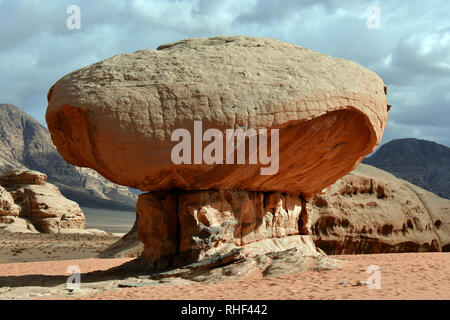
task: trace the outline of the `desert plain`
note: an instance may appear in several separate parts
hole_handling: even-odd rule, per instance
[[[41,247],[37,248],[35,239],[17,240],[23,251],[17,255],[7,250],[2,251],[3,261],[0,265],[0,299],[104,299],[137,300],[141,299],[182,300],[214,300],[218,299],[235,300],[262,300],[293,299],[297,300],[320,299],[358,300],[389,299],[419,299],[446,300],[450,299],[450,282],[447,277],[450,272],[450,252],[337,255],[332,257],[339,260],[339,267],[335,269],[287,274],[265,278],[261,274],[253,273],[238,280],[234,280],[204,283],[182,279],[156,280],[144,273],[134,274],[119,273],[109,270],[131,260],[131,258],[101,259],[95,257],[97,252],[116,240],[117,237],[98,236],[94,237],[77,236],[78,246],[70,245],[74,240],[73,236],[65,235],[61,237],[40,237]],[[79,266],[81,273],[81,285],[79,290],[69,290],[66,282],[71,274],[67,273],[67,268],[74,265]],[[380,267],[381,279],[379,289],[370,289],[365,283],[370,275],[366,271],[371,264]],[[11,237],[2,237],[2,243],[13,243]],[[56,242],[68,244],[67,248],[55,247]],[[47,251],[53,252],[50,256]]]

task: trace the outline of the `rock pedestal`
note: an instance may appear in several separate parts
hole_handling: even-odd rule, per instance
[[[148,263],[157,269],[175,265],[183,265],[215,256],[225,256],[235,248],[243,248],[245,254],[260,254],[285,250],[297,247],[304,247],[303,253],[311,255],[318,255],[309,233],[310,225],[306,206],[298,196],[275,192],[270,193],[226,190],[208,190],[206,191],[187,191],[179,192],[171,191],[140,194],[137,205],[139,239],[144,245],[144,250],[142,255]]]

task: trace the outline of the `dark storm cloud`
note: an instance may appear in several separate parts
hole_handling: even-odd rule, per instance
[[[258,0],[185,0],[152,1],[136,0],[111,1],[63,0],[0,0],[0,27],[2,31],[0,40],[0,102],[8,102],[16,104],[44,123],[47,90],[59,78],[76,69],[119,53],[130,52],[140,49],[153,49],[161,44],[185,38],[244,34],[277,38],[338,57],[350,59],[377,72],[388,86],[389,103],[393,105],[383,141],[404,137],[414,137],[433,140],[450,146],[450,22],[448,18],[450,1],[366,1]],[[66,27],[67,7],[72,4],[80,5],[82,30],[70,30]],[[367,8],[371,5],[377,5],[381,10],[381,29],[367,29],[366,22],[369,15]]]

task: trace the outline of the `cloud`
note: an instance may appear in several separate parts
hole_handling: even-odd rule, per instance
[[[242,34],[276,38],[334,56],[350,59],[377,72],[388,86],[388,98],[393,107],[389,114],[389,123],[383,140],[404,137],[426,138],[449,145],[450,127],[450,24],[448,18],[450,4],[447,0],[421,1],[368,1],[360,0],[349,2],[334,0],[318,1],[308,0],[170,0],[164,1],[124,0],[120,1],[98,0],[0,0],[0,27],[2,31],[0,46],[0,102],[9,102],[20,106],[44,124],[47,90],[57,80],[73,70],[120,53],[131,52],[141,49],[155,49],[158,45],[186,38]],[[73,3],[81,8],[81,30],[70,30],[66,27],[67,7]],[[380,29],[367,29],[368,5],[378,5],[381,11]]]

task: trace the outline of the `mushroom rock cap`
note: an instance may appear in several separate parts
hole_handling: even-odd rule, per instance
[[[74,165],[92,168],[113,182],[147,191],[176,189],[189,190],[222,189],[240,189],[256,191],[278,191],[302,194],[308,196],[318,192],[349,172],[379,144],[387,121],[387,100],[382,79],[373,72],[353,62],[330,56],[274,39],[238,36],[185,40],[161,46],[156,50],[141,50],[134,53],[118,55],[75,71],[60,79],[49,91],[46,118],[53,142],[65,160]],[[172,133],[177,129],[187,129],[195,140],[194,121],[201,121],[202,131],[213,128],[225,133],[227,129],[267,129],[269,144],[274,128],[279,130],[279,168],[275,175],[262,175],[260,169],[268,166],[261,163],[250,164],[248,154],[244,164],[206,164],[204,160],[196,164],[175,164],[171,157],[172,149],[180,142],[172,140]],[[205,148],[210,142],[204,141],[201,147]]]

